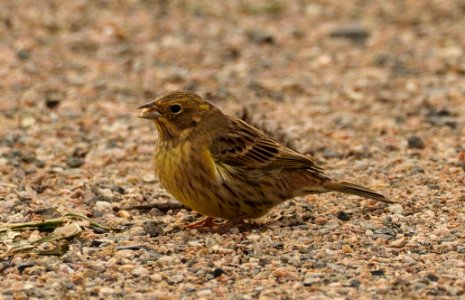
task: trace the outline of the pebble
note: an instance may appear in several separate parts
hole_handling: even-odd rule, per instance
[[[124,210],[120,210],[115,214],[119,217],[123,218],[127,220],[130,220],[132,217],[130,213],[128,211]]]
[[[169,264],[173,262],[174,260],[175,259],[171,256],[166,255],[162,256],[157,260],[161,263],[164,263]]]
[[[190,247],[194,247],[198,248],[199,247],[203,247],[203,243],[202,245],[199,241],[193,240],[195,241],[190,241],[187,243]]]
[[[95,204],[95,208],[96,210],[101,212],[112,213],[113,211],[111,203],[106,201],[96,201]]]
[[[365,231],[365,235],[369,236],[373,236],[374,234],[372,230],[368,229]]]
[[[323,225],[327,223],[328,222],[328,218],[319,216],[315,218],[315,224],[319,225]]]
[[[170,281],[175,284],[177,284],[183,281],[184,281],[184,276],[180,275],[175,275],[171,277],[170,276]]]
[[[407,141],[408,141],[408,148],[413,149],[423,149],[425,146],[423,140],[417,136],[413,136],[409,137]]]
[[[152,183],[156,181],[156,177],[153,173],[149,173],[145,175],[142,178],[145,183]]]
[[[215,278],[216,278],[224,274],[226,274],[226,272],[221,268],[215,268],[213,272],[214,279]]]
[[[69,156],[66,162],[66,163],[68,167],[73,168],[78,168],[85,164],[85,158],[81,157]]]
[[[18,271],[21,273],[27,268],[29,268],[34,266],[37,264],[34,262],[23,262],[25,263],[21,263],[18,265],[17,266]]]
[[[204,297],[208,296],[212,294],[212,291],[209,289],[204,289],[202,290],[201,290],[196,293],[198,297]]]
[[[403,237],[403,238],[398,239],[390,243],[391,247],[396,248],[401,248],[406,245],[408,241],[407,240],[407,239]]]
[[[330,34],[331,37],[338,38],[345,38],[351,40],[355,42],[364,42],[370,35],[370,33],[366,28],[359,24],[346,24],[338,27],[333,30]]]
[[[345,253],[352,253],[353,251],[353,249],[348,245],[344,245],[341,249],[342,252]]]
[[[429,273],[426,277],[429,281],[436,282],[439,280],[439,277],[431,273]]]
[[[338,219],[342,221],[349,221],[350,219],[350,215],[347,213],[343,211],[338,211],[336,216],[337,216]]]
[[[163,226],[158,223],[159,222],[151,221],[147,221],[145,222],[144,222],[143,226],[145,233],[153,237],[158,236],[163,234]]]
[[[311,286],[321,281],[322,274],[320,273],[306,273],[304,277],[303,282],[304,286]]]
[[[30,52],[28,50],[24,49],[21,49],[16,52],[17,57],[21,59],[22,60],[26,60],[30,58]]]
[[[426,116],[426,118],[432,125],[437,126],[447,126],[453,129],[457,127],[457,122],[454,117],[450,111],[446,109],[442,109],[430,108]]]
[[[404,210],[402,204],[398,203],[390,205],[389,206],[388,208],[389,212],[390,212],[394,214],[403,214]]]
[[[371,276],[383,276],[385,273],[385,271],[381,269],[376,270],[371,271],[369,272],[373,275]]]
[[[258,44],[274,44],[275,42],[274,36],[270,34],[259,30],[251,30],[247,32],[247,36],[249,39],[249,40]]]
[[[251,234],[247,236],[247,239],[251,241],[252,242],[258,242],[260,240],[261,236],[262,235],[255,234]]]
[[[162,275],[158,274],[160,273],[156,273],[150,276],[150,280],[154,282],[161,282],[163,279]]]
[[[414,258],[408,255],[402,255],[402,261],[407,264],[411,265],[415,265],[417,262]]]
[[[63,263],[59,265],[59,272],[61,273],[70,274],[75,273],[75,270],[72,268],[67,264],[65,263]]]
[[[352,279],[350,282],[350,284],[351,286],[356,288],[360,286],[361,284],[361,282],[360,281],[356,279]]]

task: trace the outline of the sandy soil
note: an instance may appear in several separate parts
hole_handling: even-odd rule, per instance
[[[75,211],[118,230],[107,232],[81,220],[82,234],[68,242],[69,250],[61,255],[40,255],[34,251],[9,255],[10,243],[20,240],[34,241],[47,234],[33,229],[10,235],[0,232],[0,294],[3,299],[45,298],[212,299],[436,298],[464,297],[465,289],[465,19],[464,1],[279,1],[113,1],[57,1],[6,0],[0,2],[0,220],[3,224],[49,219]],[[402,204],[386,205],[352,196],[329,194],[297,199],[284,203],[250,228],[222,234],[184,230],[184,225],[201,216],[181,208],[126,209],[135,205],[149,205],[174,200],[160,187],[151,166],[155,129],[146,121],[137,118],[137,107],[157,95],[175,89],[186,89],[202,94],[230,114],[239,113],[245,106],[252,118],[266,128],[278,129],[298,150],[313,154],[331,175],[365,184],[382,192]],[[43,249],[53,249],[57,241],[39,245]]]

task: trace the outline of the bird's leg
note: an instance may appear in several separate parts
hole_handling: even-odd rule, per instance
[[[215,227],[223,225],[220,223],[215,222],[215,218],[209,216],[204,219],[197,222],[191,223],[185,226],[189,229],[201,228],[210,227]]]
[[[228,222],[223,223],[221,227],[218,227],[218,231],[222,233],[225,233],[230,231],[231,229],[236,227],[240,229],[239,230],[246,228],[250,225],[244,222],[245,219],[242,217],[237,217],[239,218],[234,218],[227,221]]]

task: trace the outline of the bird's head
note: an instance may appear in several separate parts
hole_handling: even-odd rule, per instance
[[[154,121],[161,139],[170,139],[175,138],[180,139],[187,138],[194,129],[201,127],[206,123],[206,120],[212,119],[214,115],[221,115],[222,113],[213,105],[194,93],[182,91],[174,91],[158,97],[153,101],[139,107],[141,110],[139,116],[141,118],[150,119]]]

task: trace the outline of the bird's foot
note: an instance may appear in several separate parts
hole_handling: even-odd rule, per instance
[[[193,229],[217,227],[221,226],[225,223],[220,223],[215,220],[215,218],[211,217],[206,217],[206,218],[197,222],[191,223],[187,225],[186,226],[187,229]]]
[[[225,221],[222,222],[212,217],[207,217],[197,222],[191,223],[185,226],[188,229],[196,229],[200,231],[214,232],[217,233],[227,233],[231,231],[231,229],[236,228],[240,231],[247,230],[251,228],[256,226],[256,225],[244,222],[244,218],[239,218],[231,219],[225,222]]]
[[[248,230],[254,227],[255,225],[250,223],[246,223],[244,218],[234,218],[236,219],[231,219],[224,223],[223,222],[223,226],[216,228],[219,233],[226,233],[231,232],[231,231],[234,227],[235,229],[240,231],[241,232],[245,230],[247,231]]]

